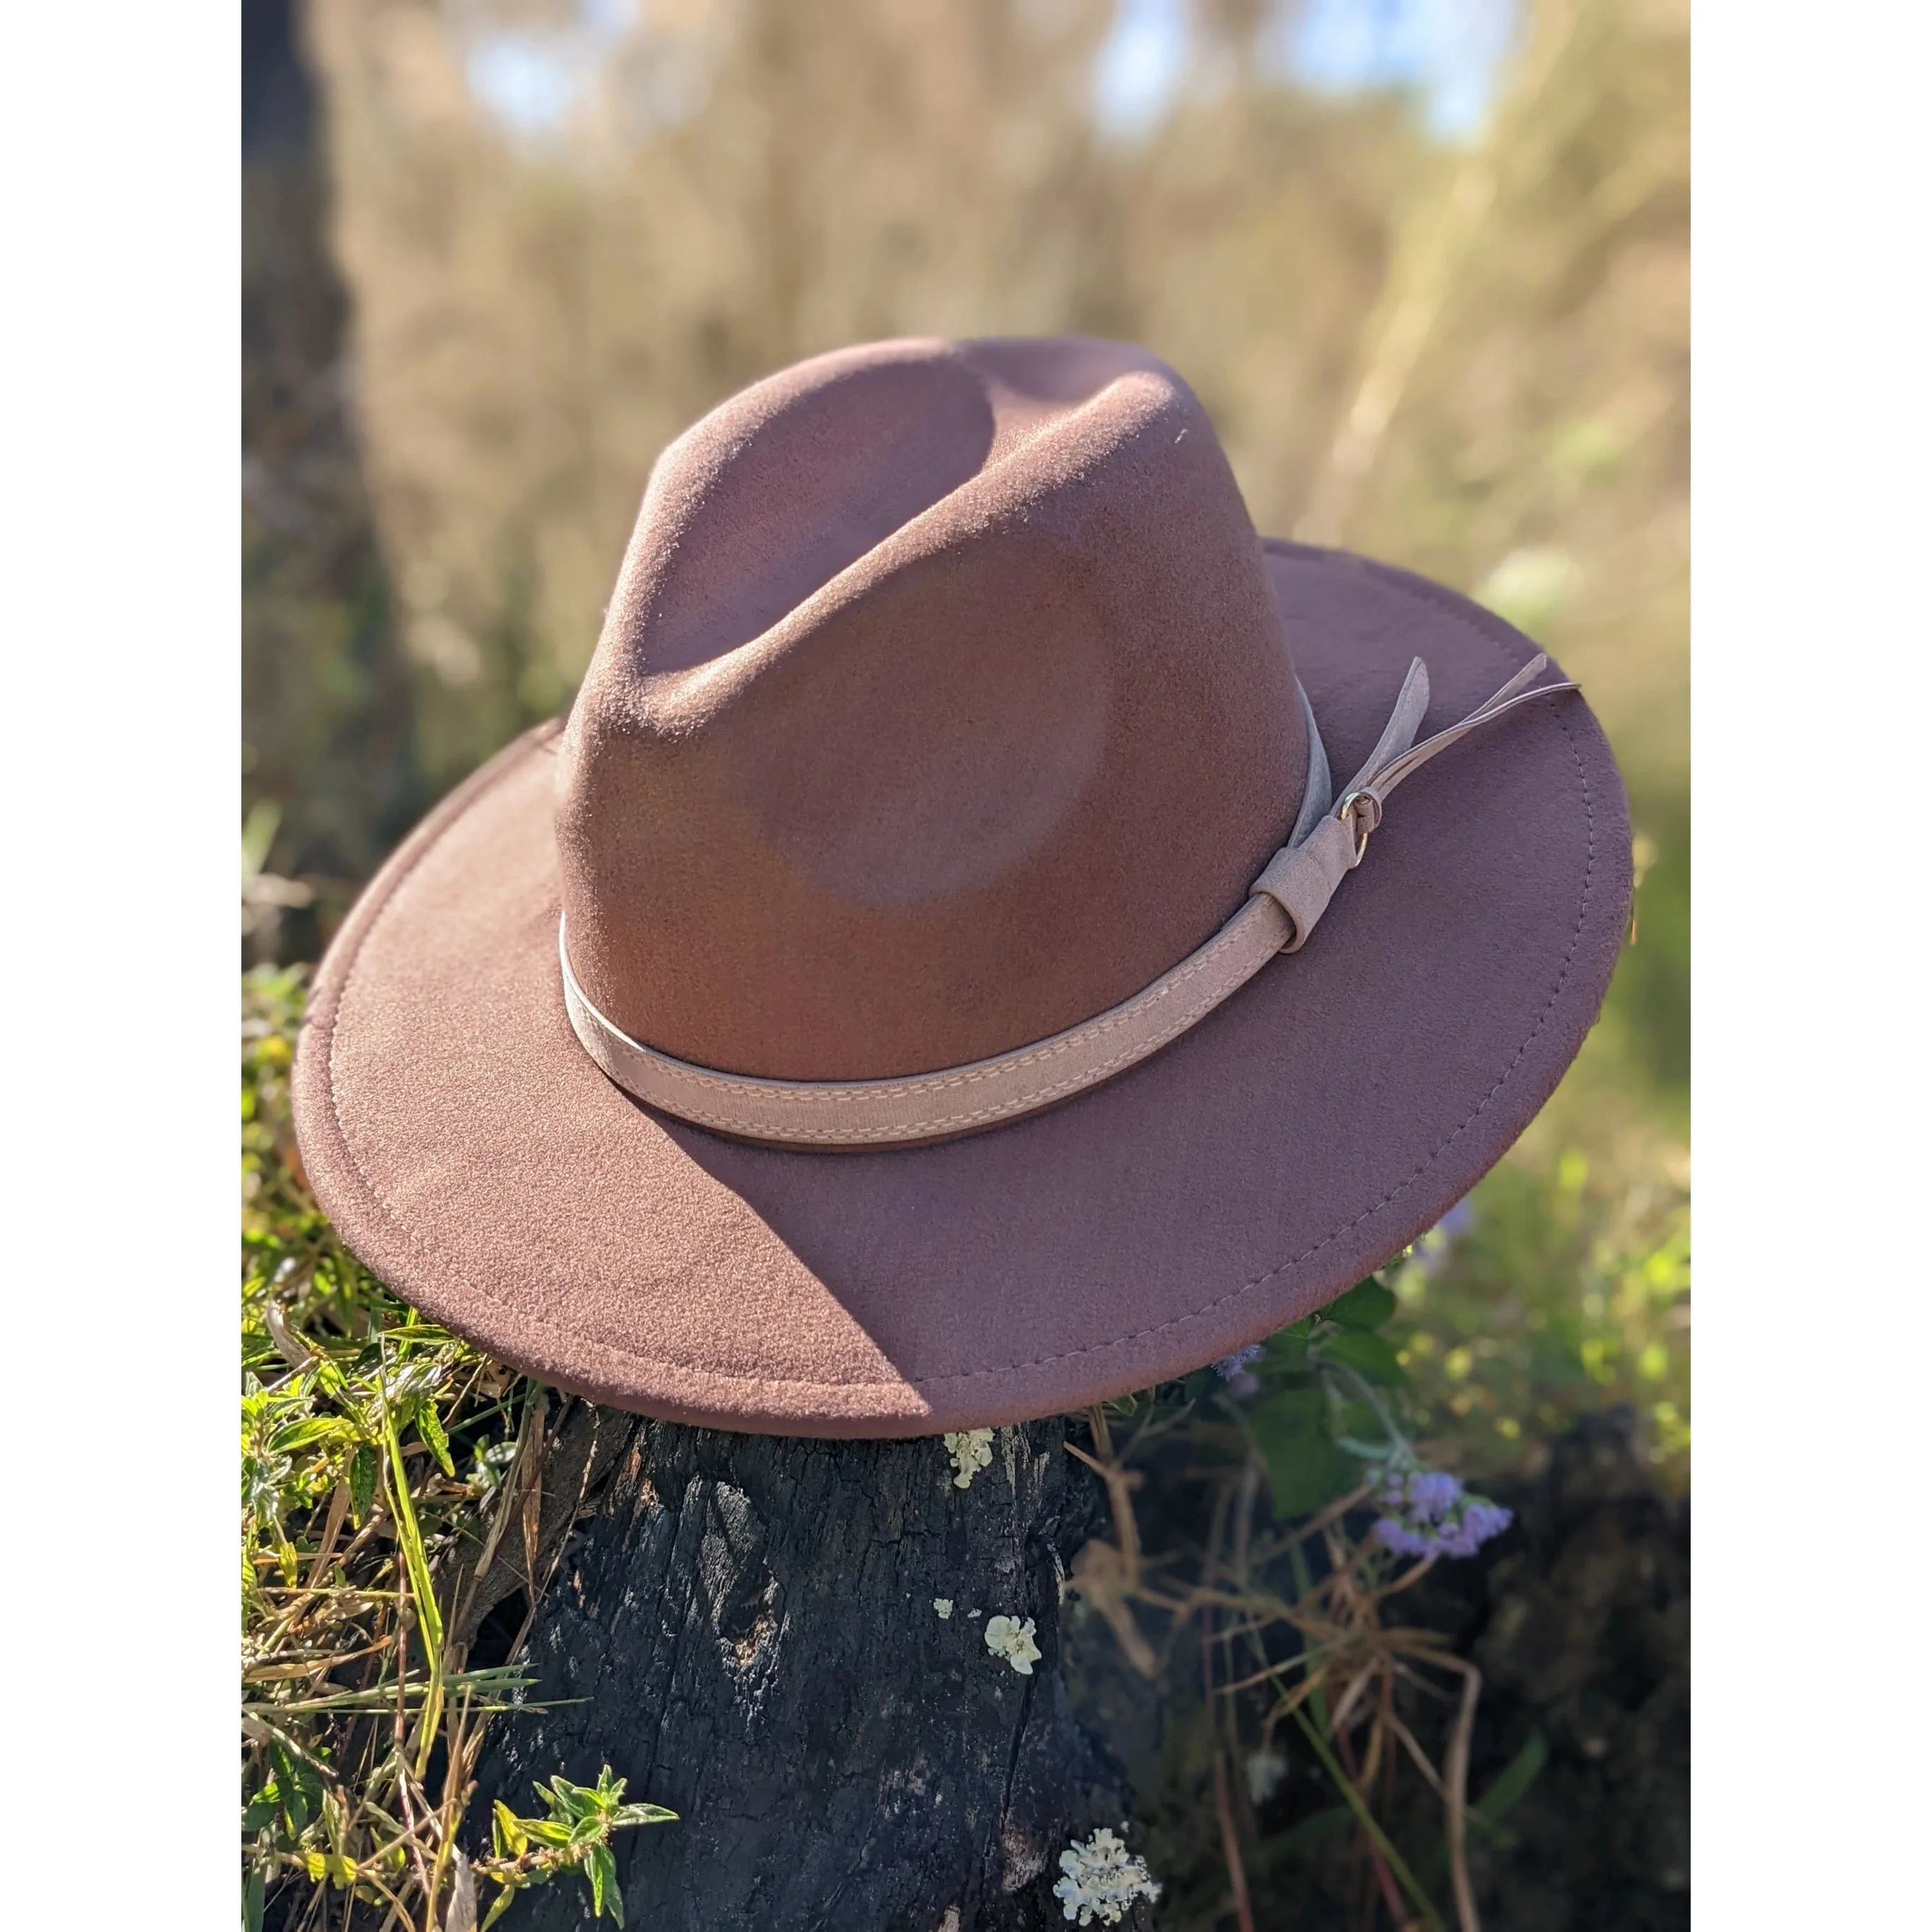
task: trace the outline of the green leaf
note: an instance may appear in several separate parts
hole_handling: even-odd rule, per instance
[[[1480,1798],[1469,1808],[1468,1817],[1489,1831],[1494,1831],[1543,1771],[1550,1754],[1547,1743],[1540,1729],[1533,1730],[1522,1747]]]
[[[1523,1745],[1480,1798],[1469,1805],[1466,1815],[1468,1825],[1484,1835],[1493,1833],[1541,1772],[1548,1760],[1549,1748],[1543,1732],[1534,1729]],[[1434,1883],[1448,1868],[1447,1841],[1436,1847],[1420,1874],[1425,1882]]]
[[[242,1916],[243,1932],[262,1932],[265,1912],[266,1874],[259,1866],[249,1870],[243,1887]]]
[[[1390,1445],[1388,1432],[1376,1412],[1365,1402],[1343,1402],[1330,1413],[1331,1438],[1358,1456],[1378,1462],[1388,1456]]]
[[[1294,1375],[1305,1369],[1308,1344],[1313,1323],[1306,1318],[1267,1337],[1264,1345],[1263,1367]]]
[[[1369,1380],[1388,1384],[1401,1384],[1406,1376],[1393,1347],[1382,1336],[1366,1329],[1351,1329],[1324,1337],[1320,1346],[1322,1356],[1354,1370]]]
[[[514,1900],[518,1887],[506,1885],[497,1894],[480,1924],[479,1932],[488,1932],[509,1909]]]
[[[599,1844],[592,1850],[586,1862],[592,1892],[594,1917],[602,1917],[608,1905],[612,1918],[620,1928],[624,1923],[622,1902],[613,1856],[607,1846]]]
[[[520,1857],[528,1850],[528,1838],[522,1822],[500,1798],[494,1802],[493,1827],[496,1841],[496,1848],[498,1856]]]
[[[1276,1512],[1295,1517],[1311,1514],[1355,1485],[1360,1478],[1356,1461],[1335,1444],[1329,1432],[1327,1399],[1318,1389],[1291,1389],[1277,1392],[1258,1405],[1250,1419],[1254,1439],[1264,1462]]]
[[[357,1449],[350,1462],[349,1474],[352,1522],[359,1528],[366,1518],[372,1502],[380,1471],[379,1459],[373,1446],[365,1443]]]
[[[1277,1514],[1290,1517],[1310,1516],[1354,1486],[1360,1479],[1358,1463],[1336,1445],[1324,1438],[1264,1445],[1270,1488]]]
[[[612,1816],[613,1828],[677,1822],[680,1814],[658,1805],[649,1803],[634,1803],[622,1805]]]
[[[322,1416],[298,1422],[276,1431],[269,1441],[272,1452],[284,1455],[343,1433],[344,1425],[337,1418]]]
[[[415,1420],[418,1433],[446,1475],[454,1478],[455,1471],[446,1434],[434,1401],[425,1400],[416,1413]]]
[[[1320,1388],[1312,1386],[1280,1389],[1268,1394],[1252,1405],[1250,1417],[1258,1432],[1264,1429],[1310,1436],[1325,1432],[1328,1400]]]
[[[268,1756],[276,1772],[273,1782],[290,1837],[298,1837],[307,1826],[320,1803],[320,1785],[311,1769],[300,1762],[278,1738],[269,1744]]]
[[[1352,1330],[1364,1330],[1378,1328],[1393,1316],[1397,1304],[1394,1293],[1378,1281],[1371,1278],[1362,1281],[1321,1311],[1325,1318]]]
[[[578,1822],[597,1820],[601,1811],[598,1793],[594,1788],[578,1786],[559,1774],[552,1778],[550,1799],[553,1818]]]

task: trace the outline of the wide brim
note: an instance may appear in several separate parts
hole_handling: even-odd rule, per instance
[[[1330,1300],[1432,1226],[1504,1153],[1556,1087],[1598,1013],[1626,926],[1631,880],[1627,806],[1609,746],[1580,696],[1527,707],[1440,757],[1408,782],[1304,950],[1280,957],[1210,1017],[1148,1062],[1040,1115],[952,1143],[872,1154],[782,1150],[734,1142],[647,1110],[608,1081],[573,1035],[560,987],[554,812],[558,726],[526,734],[450,796],[395,853],[352,912],[319,973],[295,1072],[296,1125],[309,1180],[346,1241],[376,1274],[424,1312],[523,1370],[593,1400],[664,1418],[741,1430],[825,1436],[904,1436],[1030,1419],[1148,1386],[1230,1353]],[[1426,662],[1433,692],[1425,734],[1465,716],[1531,657],[1534,646],[1493,614],[1422,579],[1346,554],[1269,543],[1269,562],[1297,663],[1340,780],[1374,744],[1412,656]]]

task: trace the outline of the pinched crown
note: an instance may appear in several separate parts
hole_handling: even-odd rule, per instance
[[[1307,756],[1291,659],[1256,535],[1210,424],[1180,379],[1144,350],[1084,338],[884,342],[806,361],[730,398],[659,458],[562,747],[557,830],[573,966],[600,1010],[638,1041],[719,1070],[793,1079],[875,1078],[963,1064],[1043,1038],[1130,996],[1175,964],[1227,919],[1296,814]]]

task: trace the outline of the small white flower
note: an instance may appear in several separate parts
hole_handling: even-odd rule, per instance
[[[1041,1654],[1034,1640],[1036,1625],[1033,1618],[1021,1620],[1004,1615],[996,1615],[988,1620],[983,1634],[986,1646],[992,1654],[1004,1658],[1017,1673],[1030,1676]]]
[[[1282,1785],[1289,1768],[1286,1757],[1274,1751],[1257,1751],[1247,1757],[1245,1765],[1246,1779],[1251,1801],[1258,1807],[1265,1803]]]
[[[941,1620],[950,1619],[954,1608],[952,1600],[937,1598],[933,1600],[933,1609]]]
[[[1063,1903],[1064,1918],[1085,1927],[1097,1922],[1106,1927],[1118,1924],[1128,1907],[1138,1898],[1158,1898],[1161,1887],[1151,1879],[1143,1858],[1130,1853],[1110,1828],[1102,1826],[1086,1841],[1074,1840],[1058,1860],[1064,1876],[1052,1887],[1054,1895]]]
[[[976,1471],[989,1466],[992,1457],[992,1430],[984,1428],[944,1434],[943,1439],[944,1447],[952,1460],[956,1473],[953,1479],[956,1487],[968,1488]]]

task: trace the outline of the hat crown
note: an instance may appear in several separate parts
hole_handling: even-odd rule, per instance
[[[1298,809],[1308,754],[1291,659],[1258,541],[1205,412],[1178,376],[1142,350],[1084,338],[874,344],[804,362],[730,398],[667,448],[654,467],[600,640],[572,712],[560,762],[557,833],[572,966],[592,1001],[634,1040],[718,1070],[796,1080],[879,1078],[962,1064],[1043,1038],[1128,998],[1178,962],[1234,910]]]

